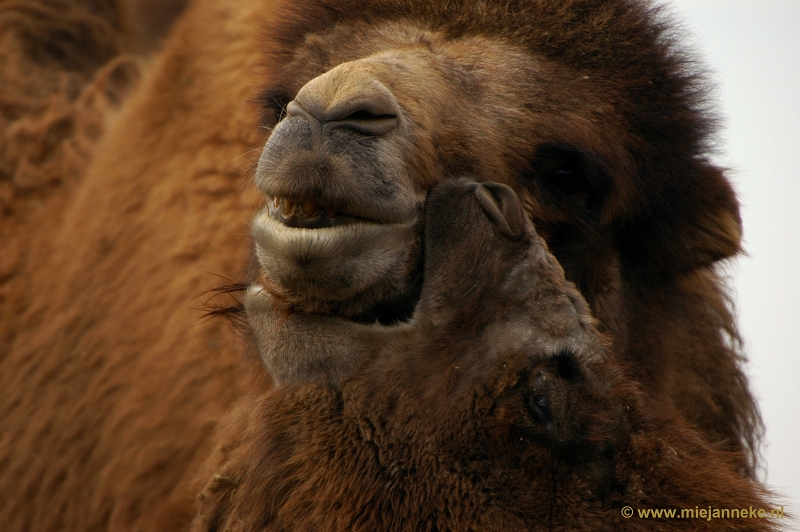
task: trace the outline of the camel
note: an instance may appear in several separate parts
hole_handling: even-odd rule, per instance
[[[509,186],[519,197],[526,217],[589,309],[588,313],[625,378],[613,384],[644,405],[630,420],[671,419],[690,442],[676,451],[698,450],[711,463],[727,463],[720,478],[738,478],[734,492],[752,497],[761,419],[745,379],[736,325],[715,265],[740,252],[739,206],[723,171],[708,160],[714,127],[703,98],[703,81],[658,9],[637,0],[446,2],[234,0],[195,0],[183,8],[165,38],[124,1],[25,0],[0,6],[0,66],[3,70],[0,163],[0,420],[0,517],[8,530],[172,530],[203,521],[197,497],[235,448],[228,437],[259,428],[242,414],[256,397],[283,397],[301,384],[344,394],[362,361],[362,350],[317,372],[284,363],[257,325],[243,337],[222,320],[202,318],[203,294],[226,279],[259,288],[219,313],[241,318],[265,303],[288,319],[344,320],[348,327],[397,327],[413,319],[425,284],[424,215],[427,199],[436,184],[462,176]],[[344,234],[381,235],[359,262]],[[328,228],[337,238],[317,247],[297,233]],[[317,253],[303,262],[302,246]]]

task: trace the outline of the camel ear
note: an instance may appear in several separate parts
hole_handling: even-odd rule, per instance
[[[719,260],[730,257],[741,251],[742,227],[738,202],[731,186],[720,169],[709,165],[697,166],[693,178],[682,180],[677,187],[664,189],[643,215],[634,219],[623,233],[622,245],[623,253],[634,263],[661,271],[689,271],[699,267],[707,266]]]

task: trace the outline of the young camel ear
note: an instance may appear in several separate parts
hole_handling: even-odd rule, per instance
[[[659,197],[648,206],[646,213],[632,220],[622,234],[621,246],[624,254],[634,263],[643,263],[659,271],[689,271],[732,256],[741,251],[742,227],[738,202],[731,186],[720,169],[706,164],[698,163],[691,179],[684,178],[674,186],[665,188],[659,193]]]

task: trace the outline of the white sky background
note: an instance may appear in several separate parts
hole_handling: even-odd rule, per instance
[[[767,430],[764,451],[768,485],[778,492],[796,518],[800,513],[800,0],[660,0],[671,5],[670,9],[690,33],[690,44],[714,73],[712,80],[720,89],[717,100],[724,120],[720,155],[714,160],[720,165],[732,169],[729,173],[742,203],[746,257],[741,258],[728,270],[733,274],[738,308],[739,321],[750,363],[747,369],[753,390],[759,400]]]

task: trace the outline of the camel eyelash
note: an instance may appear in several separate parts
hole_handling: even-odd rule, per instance
[[[554,188],[564,193],[571,193],[576,191],[583,183],[588,170],[587,165],[588,156],[581,150],[576,148],[547,146],[539,150],[533,165],[533,177],[542,179]]]
[[[286,107],[294,98],[282,88],[272,88],[266,90],[260,94],[257,100],[263,110],[262,117],[262,125],[269,126],[281,121],[286,115]]]

